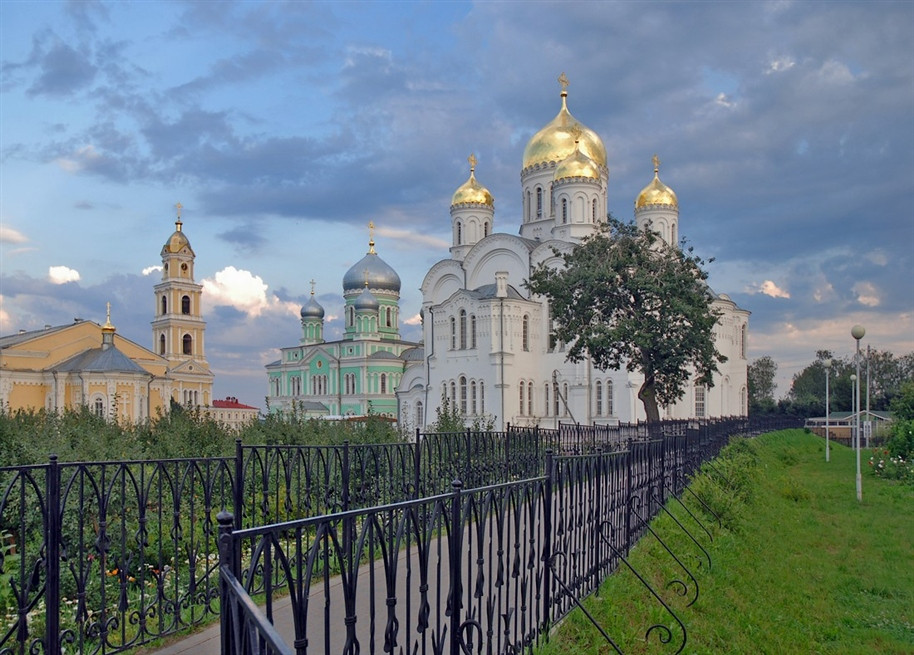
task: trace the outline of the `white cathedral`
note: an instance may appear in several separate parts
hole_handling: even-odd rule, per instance
[[[606,148],[598,135],[576,120],[567,108],[567,79],[562,75],[561,107],[556,117],[532,137],[525,147],[521,172],[523,206],[519,236],[494,231],[494,198],[475,178],[476,159],[471,155],[469,179],[456,190],[451,201],[452,241],[450,256],[433,265],[422,282],[423,356],[406,361],[396,392],[399,424],[409,430],[432,424],[445,400],[468,420],[494,421],[495,430],[508,424],[556,427],[558,423],[611,424],[646,419],[637,394],[644,377],[624,370],[601,371],[587,362],[567,363],[564,345],[550,340],[551,316],[545,299],[531,295],[524,284],[538,264],[559,265],[561,261],[554,251],[567,251],[605,222],[608,203],[608,170]],[[692,383],[679,403],[660,409],[665,419],[747,415],[747,340],[749,312],[738,307],[728,296],[714,294],[713,307],[722,314],[715,331],[716,348],[727,357],[710,388]],[[679,243],[679,208],[676,194],[659,179],[659,161],[654,157],[654,177],[635,199],[634,218],[639,228],[655,230],[669,244]]]

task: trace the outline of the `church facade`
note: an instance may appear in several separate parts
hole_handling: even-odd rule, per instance
[[[455,191],[450,206],[452,237],[450,256],[433,265],[422,282],[423,355],[408,362],[397,390],[400,426],[408,430],[429,425],[444,402],[471,421],[476,418],[502,429],[506,424],[554,427],[560,422],[589,424],[630,422],[646,418],[637,394],[644,378],[639,374],[613,370],[601,371],[587,362],[566,362],[564,345],[550,340],[551,319],[547,302],[526,290],[525,283],[539,264],[558,266],[561,261],[554,251],[567,252],[606,221],[609,172],[605,147],[600,137],[575,119],[567,107],[567,80],[562,76],[561,107],[555,118],[532,137],[525,147],[520,175],[522,204],[518,235],[495,232],[494,197],[476,178],[476,160],[471,155],[469,179]],[[740,308],[726,295],[713,295],[713,307],[722,313],[715,332],[716,347],[726,358],[712,388],[692,383],[679,403],[660,409],[665,418],[683,418],[741,415],[747,414],[747,341],[749,312]],[[656,231],[669,245],[679,242],[679,206],[676,194],[659,179],[659,161],[654,157],[654,177],[635,200],[634,218],[639,227]]]
[[[300,311],[301,337],[297,345],[280,348],[280,359],[266,365],[269,389],[267,400],[270,411],[295,412],[307,417],[352,417],[372,414],[395,419],[398,411],[395,393],[407,364],[422,356],[417,343],[401,340],[399,331],[400,315],[399,301],[401,285],[399,275],[377,254],[372,234],[367,254],[347,271],[342,281],[344,301],[344,333],[340,340],[324,341],[325,309],[315,300],[313,282],[310,300]]]
[[[199,299],[203,289],[193,278],[194,253],[182,229],[180,206],[176,229],[161,251],[163,267],[162,281],[154,287],[156,312],[153,327],[154,350],[150,350],[118,334],[111,321],[110,304],[104,326],[89,320],[76,319],[74,323],[0,337],[0,408],[7,410],[45,409],[55,411],[86,406],[96,415],[123,422],[138,422],[168,411],[172,401],[188,406],[203,406],[211,403],[213,376],[204,355],[204,323]]]

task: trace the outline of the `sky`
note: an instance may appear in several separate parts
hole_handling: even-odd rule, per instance
[[[0,15],[0,335],[87,319],[103,324],[107,301],[119,335],[152,349],[153,287],[161,278],[160,250],[174,229],[176,203],[181,202],[183,228],[196,254],[195,279],[203,285],[206,357],[215,374],[214,398],[232,397],[262,408],[268,390],[265,366],[301,339],[299,312],[312,290],[326,311],[325,339],[339,338],[342,324],[342,277],[367,252],[371,220],[378,254],[401,275],[402,338],[419,340],[420,283],[432,264],[449,256],[451,194],[468,178],[467,156],[477,155],[476,178],[495,196],[495,231],[517,234],[520,223],[520,170],[524,145],[560,108],[558,75],[567,74],[570,113],[605,140],[609,170],[609,211],[618,218],[632,220],[634,200],[653,175],[652,155],[660,155],[662,180],[679,196],[681,234],[706,261],[711,286],[751,312],[749,360],[768,355],[778,364],[779,397],[820,348],[847,357],[854,351],[853,324],[867,328],[862,344],[901,355],[914,352],[914,7],[910,2],[137,2],[2,2]]]

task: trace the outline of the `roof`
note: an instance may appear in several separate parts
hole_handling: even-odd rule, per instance
[[[369,356],[369,359],[382,359],[395,360],[399,360],[402,358],[388,351],[384,350],[379,350]]]
[[[497,298],[497,284],[495,283],[484,285],[467,292],[472,296],[479,299],[488,299]],[[507,287],[507,298],[512,299],[526,300],[526,298],[517,291],[510,283]]]
[[[235,397],[229,397],[224,400],[212,400],[212,408],[238,409],[259,410],[259,408],[240,403]]]
[[[42,329],[27,331],[23,331],[16,334],[8,335],[0,338],[0,349],[14,346],[40,336],[43,336],[64,330],[82,322],[82,319],[77,319],[74,323],[58,326],[47,326]]]
[[[150,373],[137,364],[114,346],[106,348],[95,348],[82,352],[52,368],[52,370],[63,372],[114,372],[137,373],[151,377]]]

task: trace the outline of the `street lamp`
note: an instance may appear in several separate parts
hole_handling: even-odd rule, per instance
[[[826,462],[830,462],[830,446],[829,441],[830,421],[829,417],[830,413],[829,396],[829,376],[832,363],[832,359],[824,359],[823,364],[825,371],[825,398],[826,420],[825,424],[826,448]]]
[[[855,447],[856,451],[856,484],[857,500],[862,502],[862,486],[860,444],[860,413],[859,409],[860,389],[860,340],[865,336],[865,328],[858,324],[851,329],[851,334],[856,342],[856,353],[855,358],[856,370],[855,393],[857,408],[855,421],[856,429]]]

